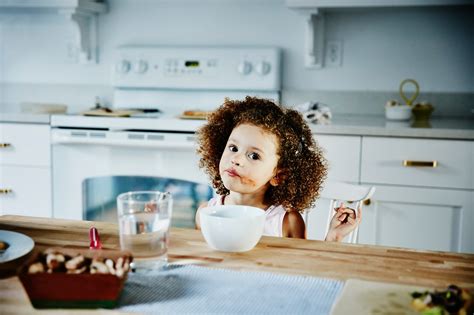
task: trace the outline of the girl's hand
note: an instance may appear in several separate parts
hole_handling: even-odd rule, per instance
[[[357,211],[357,216],[354,209],[344,207],[343,203],[339,207],[334,209],[336,212],[332,218],[330,224],[328,233],[325,240],[328,241],[340,241],[355,229],[359,224],[361,220],[361,207]]]

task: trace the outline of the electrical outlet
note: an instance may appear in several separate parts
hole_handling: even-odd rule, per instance
[[[325,66],[330,67],[341,67],[342,65],[342,41],[329,41],[326,43],[325,60]]]

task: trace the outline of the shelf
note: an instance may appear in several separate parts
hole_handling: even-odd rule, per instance
[[[349,8],[360,8],[393,7],[411,7],[442,6],[465,5],[473,5],[473,0],[286,0],[287,7],[293,9],[326,9]]]
[[[97,20],[98,14],[107,12],[107,7],[106,3],[102,1],[86,0],[0,0],[0,10],[4,13],[17,13],[21,12],[34,13],[54,13],[62,15],[71,21],[75,25],[77,33],[76,44],[79,54],[78,62],[88,64],[97,63]]]
[[[305,48],[305,67],[315,69],[320,69],[324,67],[325,37],[325,10],[332,9],[370,8],[414,7],[472,5],[474,5],[474,0],[286,0],[286,6],[290,9],[294,10],[303,16],[306,21]]]

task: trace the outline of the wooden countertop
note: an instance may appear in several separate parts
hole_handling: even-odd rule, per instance
[[[340,243],[269,237],[263,237],[253,250],[242,253],[226,253],[213,250],[208,247],[199,230],[172,228],[170,238],[169,259],[170,263],[187,264],[198,264],[210,267],[265,271],[332,278],[345,280],[351,278],[385,282],[409,284],[420,286],[444,288],[451,283],[463,287],[474,289],[474,255],[445,252],[424,251],[366,245],[356,245]],[[19,216],[0,216],[0,229],[20,232],[33,238],[37,246],[89,246],[88,233],[90,227],[95,226],[99,231],[104,248],[119,249],[118,224],[101,222],[79,221]],[[14,276],[0,281],[0,304],[13,306],[27,303],[28,310],[33,310],[30,305],[18,279]]]

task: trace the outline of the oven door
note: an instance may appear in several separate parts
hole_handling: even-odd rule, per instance
[[[53,153],[53,217],[58,218],[117,222],[115,198],[124,191],[151,190],[170,191],[174,198],[172,225],[182,227],[193,227],[195,211],[200,204],[212,197],[212,190],[209,185],[207,177],[198,167],[198,157],[196,153],[195,135],[191,133],[178,133],[68,129],[52,129]]]

